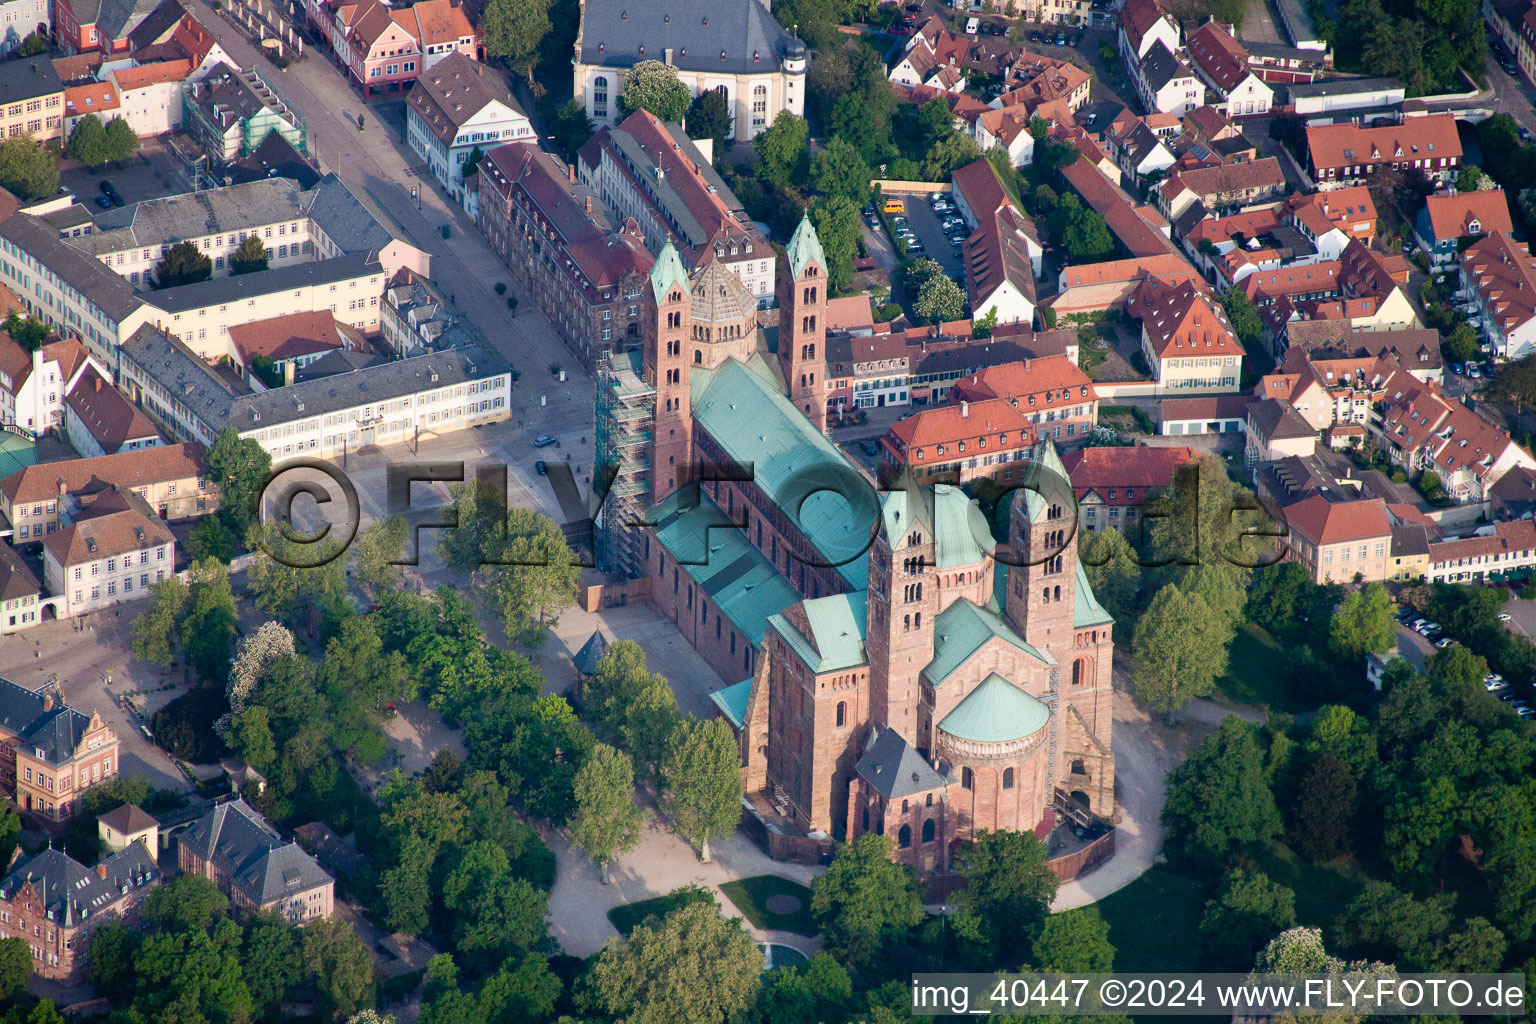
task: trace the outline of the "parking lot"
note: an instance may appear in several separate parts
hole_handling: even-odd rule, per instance
[[[92,169],[68,159],[60,159],[60,186],[76,195],[79,201],[88,206],[93,216],[114,220],[95,204],[101,180],[110,181],[128,205],[144,200],[184,193],[192,189],[184,161],[171,147],[168,137],[152,137],[143,139],[138,153],[120,164],[110,163]]]
[[[920,254],[938,262],[950,276],[963,283],[963,265],[961,257],[944,232],[939,217],[932,211],[927,194],[891,193],[886,197],[903,199],[905,207],[904,221],[921,243],[925,251]],[[899,229],[899,222],[893,217],[887,217],[893,229]]]

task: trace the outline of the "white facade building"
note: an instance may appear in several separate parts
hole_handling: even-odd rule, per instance
[[[477,148],[482,154],[505,142],[531,139],[534,133],[529,120],[517,106],[502,78],[502,73],[456,52],[444,58],[419,76],[407,100],[407,140],[414,152],[425,161],[438,181],[473,217],[476,191],[465,188],[463,168]]]

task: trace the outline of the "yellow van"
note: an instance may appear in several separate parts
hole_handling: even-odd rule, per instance
[[[884,201],[883,208],[883,212],[887,214],[898,215],[905,215],[905,209],[904,201],[900,199],[889,198]]]

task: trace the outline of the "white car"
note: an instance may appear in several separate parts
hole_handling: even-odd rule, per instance
[[[1506,612],[1500,612],[1497,617],[1500,622],[1508,622],[1512,620],[1512,616]]]
[[[1434,642],[1434,646],[1438,649],[1443,649],[1456,642],[1453,638],[1447,637],[1442,637],[1435,641]]]
[[[1441,628],[1439,624],[1433,622],[1427,621],[1415,627],[1415,631],[1428,638],[1432,633],[1440,632]]]

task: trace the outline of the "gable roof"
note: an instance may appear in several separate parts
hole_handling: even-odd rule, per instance
[[[358,348],[362,340],[350,326],[339,322],[329,310],[318,312],[305,312],[289,314],[229,327],[228,334],[242,364],[248,366],[257,358],[264,357],[279,361],[341,348]]]
[[[158,446],[96,457],[33,465],[11,474],[0,481],[0,492],[11,504],[58,498],[61,493],[93,493],[114,486],[136,489],[154,483],[200,477],[205,473],[204,446],[196,442]]]
[[[1444,195],[1433,195],[1426,198],[1426,212],[1436,239],[1442,240],[1497,231],[1508,233],[1513,231],[1511,215],[1506,196],[1502,188]]]
[[[92,717],[71,708],[53,691],[34,691],[0,677],[0,731],[16,740],[13,745],[25,746],[37,756],[55,765],[69,761],[92,721]]]
[[[1253,74],[1248,68],[1248,54],[1244,47],[1212,19],[1188,36],[1187,46],[1191,59],[1211,83],[1224,94],[1228,94]]]
[[[979,650],[991,640],[1000,639],[1024,654],[1044,664],[1056,664],[1051,655],[1035,648],[1022,638],[1005,619],[989,609],[981,607],[967,598],[961,598],[953,603],[936,617],[933,631],[935,648],[932,659],[922,670],[922,676],[931,686],[940,687]]]
[[[1136,447],[1091,447],[1068,452],[1061,458],[1079,501],[1092,490],[1106,497],[1109,489],[1136,488],[1139,492],[1134,499],[1127,495],[1115,499],[1115,504],[1141,504],[1147,499],[1147,489],[1170,486],[1178,469],[1196,457],[1198,453],[1193,449],[1183,446],[1140,446]]]
[[[1189,355],[1216,356],[1227,355],[1242,356],[1244,351],[1231,328],[1223,308],[1192,280],[1173,285],[1151,278],[1138,285],[1127,304],[1127,313],[1140,320],[1155,354],[1160,358]]]
[[[85,517],[84,513],[71,524],[45,537],[44,548],[60,565],[65,567],[174,543],[174,536],[161,520],[133,493],[125,496],[104,491],[90,509],[94,512],[99,507],[101,513]]]
[[[1445,113],[1406,118],[1403,123],[1376,128],[1365,128],[1352,122],[1307,126],[1306,137],[1312,166],[1317,169],[1334,169],[1350,166],[1364,166],[1385,162],[1461,158],[1462,150],[1453,114]]]
[[[803,601],[797,608],[769,617],[769,624],[789,645],[813,673],[819,674],[863,665],[866,661],[864,645],[867,614],[867,591],[860,591]],[[805,622],[805,629],[801,629],[791,618]]]
[[[155,884],[161,879],[154,854],[138,842],[106,857],[94,870],[69,857],[63,850],[50,846],[31,858],[20,858],[0,882],[0,898],[12,899],[23,886],[30,886],[36,893],[51,922],[70,927],[94,915],[109,911],[138,888]]]
[[[512,96],[499,68],[488,68],[456,50],[419,75],[408,96],[407,105],[442,143],[450,146],[462,126],[492,103],[498,103],[521,115],[521,110]]]
[[[87,367],[67,395],[66,405],[100,446],[104,454],[115,454],[127,442],[160,438],[156,425],[92,366]]]

